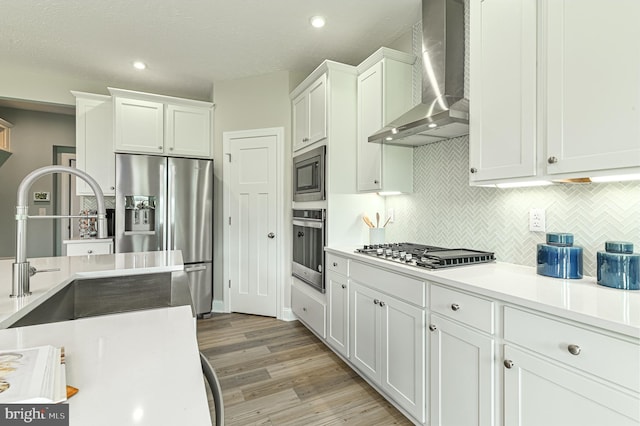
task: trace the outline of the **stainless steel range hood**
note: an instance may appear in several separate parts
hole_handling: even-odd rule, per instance
[[[422,26],[423,30],[422,49],[422,103],[391,122],[385,127],[368,138],[369,142],[408,146],[418,146],[468,134],[469,102],[464,97],[464,0],[422,0]]]

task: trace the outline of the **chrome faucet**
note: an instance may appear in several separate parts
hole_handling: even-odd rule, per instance
[[[34,181],[43,176],[56,173],[66,173],[74,175],[84,180],[92,188],[97,200],[97,228],[98,238],[107,238],[106,213],[103,192],[95,180],[85,172],[71,167],[52,165],[37,169],[28,174],[19,185],[17,195],[16,218],[17,223],[16,234],[16,258],[13,264],[12,290],[11,297],[22,297],[30,294],[30,275],[34,275],[26,258],[27,250],[26,244],[27,224],[27,218],[36,219],[86,217],[88,216],[65,216],[59,215],[37,216],[28,216],[28,191]]]

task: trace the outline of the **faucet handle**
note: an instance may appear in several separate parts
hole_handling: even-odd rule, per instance
[[[60,268],[53,268],[37,270],[35,267],[31,266],[29,268],[29,276],[32,276],[40,272],[51,272],[60,271]]]

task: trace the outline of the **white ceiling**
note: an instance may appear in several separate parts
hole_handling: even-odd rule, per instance
[[[284,70],[309,73],[325,59],[356,65],[379,47],[395,40],[420,19],[420,0],[68,0],[62,1],[40,0],[3,1],[0,17],[0,57],[2,62],[40,70],[44,78],[47,73],[65,74],[74,78],[92,81],[103,81],[112,86],[198,99],[210,99],[214,81],[238,78]],[[319,30],[309,26],[309,17],[322,14],[327,20],[326,26]],[[136,60],[147,62],[148,70],[136,71],[132,64]]]

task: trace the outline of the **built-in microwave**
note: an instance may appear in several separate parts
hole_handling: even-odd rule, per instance
[[[325,199],[325,146],[321,146],[317,148],[299,155],[293,158],[293,173],[292,177],[293,183],[293,201],[317,201]]]

